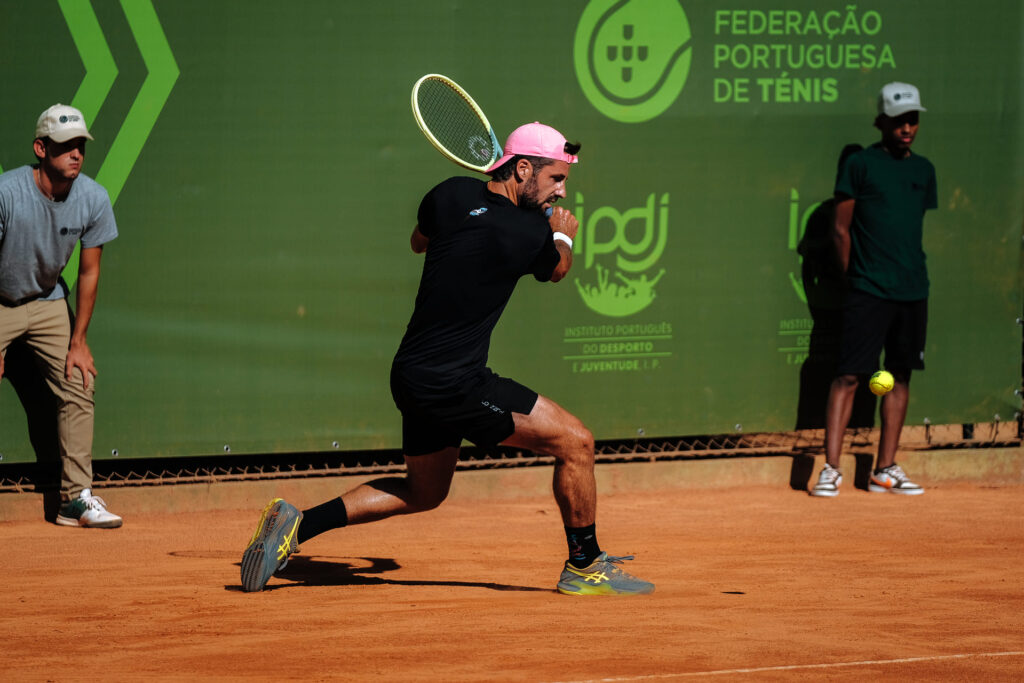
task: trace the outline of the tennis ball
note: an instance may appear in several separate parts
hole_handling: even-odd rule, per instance
[[[870,378],[869,385],[870,390],[876,395],[881,396],[886,394],[892,390],[894,386],[894,378],[892,374],[884,370],[876,371]]]

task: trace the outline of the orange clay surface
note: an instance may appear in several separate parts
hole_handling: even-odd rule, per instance
[[[484,503],[448,502],[435,512],[334,531],[307,543],[262,594],[241,593],[238,562],[261,510],[128,516],[122,530],[65,529],[41,521],[0,523],[5,570],[2,587],[0,680],[266,680],[523,681],[822,680],[1021,680],[1024,668],[1024,488],[943,485],[912,498],[845,488],[837,499],[823,500],[783,488],[760,487],[606,495],[600,499],[599,535],[603,548],[616,555],[636,554],[626,569],[658,584],[654,596],[633,598],[575,598],[552,592],[566,551],[556,508],[549,498]],[[293,500],[301,509],[320,500]]]

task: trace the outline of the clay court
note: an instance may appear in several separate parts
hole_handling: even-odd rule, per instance
[[[814,499],[781,483],[695,488],[649,478],[631,490],[624,472],[686,472],[686,462],[669,471],[638,463],[601,470],[600,543],[613,554],[637,556],[626,569],[658,584],[654,596],[630,598],[571,598],[552,592],[566,550],[556,507],[538,484],[547,468],[510,472],[459,472],[451,500],[435,512],[330,532],[306,544],[262,594],[241,593],[238,562],[269,490],[284,495],[301,508],[321,501],[324,492],[351,482],[324,480],[238,484],[231,500],[252,499],[235,510],[166,513],[157,508],[174,497],[173,488],[101,491],[120,504],[127,523],[118,531],[65,529],[36,519],[0,523],[8,568],[3,593],[4,652],[0,675],[5,680],[273,679],[310,680],[552,681],[736,680],[1020,680],[1024,675],[1024,486],[979,482],[932,482],[924,496],[911,497],[869,493],[849,487],[835,500]],[[201,488],[208,502],[218,496],[216,485]],[[181,489],[182,502],[200,498]],[[480,501],[491,487],[496,500]]]

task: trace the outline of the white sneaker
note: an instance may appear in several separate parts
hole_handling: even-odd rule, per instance
[[[62,505],[56,520],[57,525],[103,528],[119,528],[123,522],[122,518],[108,511],[102,498],[92,495],[91,489],[83,489],[78,497]]]
[[[874,492],[886,492],[905,495],[918,495],[924,492],[923,487],[911,481],[899,465],[895,464],[873,473],[870,478],[869,491]]]
[[[834,497],[838,495],[839,491],[839,486],[842,482],[842,475],[840,470],[833,467],[826,463],[819,476],[818,482],[809,492],[811,496],[826,497]]]

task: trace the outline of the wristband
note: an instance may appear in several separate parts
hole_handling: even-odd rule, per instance
[[[562,241],[566,243],[571,249],[573,245],[573,240],[565,233],[557,231],[553,233],[553,239]]]

